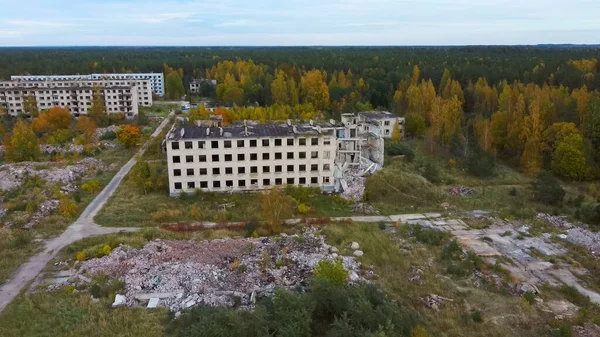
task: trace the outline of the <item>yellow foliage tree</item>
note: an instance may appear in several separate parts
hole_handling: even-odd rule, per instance
[[[117,138],[124,147],[129,148],[135,146],[139,140],[140,136],[140,130],[137,126],[127,124],[122,126],[117,132]]]
[[[301,91],[304,103],[311,103],[318,111],[323,110],[329,106],[329,101],[330,97],[329,93],[329,89],[327,85],[323,80],[322,73],[318,70],[313,70],[308,72],[302,77],[301,82]]]
[[[268,224],[269,228],[272,233],[280,233],[282,230],[282,221],[292,216],[294,207],[294,200],[279,189],[273,188],[270,190],[259,193],[259,202],[261,214]]]
[[[394,141],[401,141],[402,137],[402,135],[400,127],[398,123],[394,123],[391,139]]]
[[[79,116],[76,127],[77,131],[82,135],[86,143],[86,144],[93,143],[97,142],[97,138],[96,129],[97,131],[96,123],[90,118],[86,116]]]
[[[40,156],[39,142],[32,129],[31,126],[22,120],[17,120],[13,130],[12,134],[5,137],[5,155],[7,160],[11,162],[34,161]]]

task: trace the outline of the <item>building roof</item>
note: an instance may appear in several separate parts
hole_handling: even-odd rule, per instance
[[[391,113],[386,111],[372,111],[368,112],[359,112],[359,116],[360,115],[368,119],[383,119],[392,118],[396,117]]]
[[[210,139],[233,138],[257,138],[280,137],[309,136],[313,136],[326,135],[333,136],[333,130],[323,130],[316,126],[304,125],[290,125],[286,124],[278,125],[268,125],[261,124],[257,125],[248,125],[247,127],[240,125],[227,126],[222,128],[217,127],[197,126],[192,126],[176,127],[167,135],[167,139],[176,141],[190,139]]]

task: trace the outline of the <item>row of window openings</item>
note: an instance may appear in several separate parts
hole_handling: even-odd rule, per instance
[[[201,181],[198,185],[194,182],[186,182],[187,189],[204,188],[209,188],[209,182],[205,181]],[[212,187],[217,189],[222,187],[221,181],[212,181]],[[288,185],[295,185],[295,178],[287,178],[284,182]],[[262,179],[262,186],[271,186],[271,179]],[[177,190],[181,190],[183,185],[181,182],[175,182],[173,187]],[[234,180],[229,180],[225,182],[225,187],[234,187]],[[303,177],[298,179],[298,184],[305,185],[308,179]],[[274,180],[274,185],[283,185],[284,180],[280,178]],[[310,184],[318,184],[318,177],[310,177]],[[246,180],[238,180],[238,187],[246,187]],[[330,177],[322,177],[323,184],[330,184]],[[250,186],[254,185],[258,187],[258,179],[250,180]]]
[[[185,170],[187,176],[194,176],[197,169],[190,168]],[[310,172],[318,172],[320,165],[314,164],[310,166]],[[298,172],[307,172],[307,165],[298,165]],[[262,173],[271,173],[271,166],[262,166]],[[246,167],[237,167],[237,174],[246,174]],[[219,168],[212,168],[212,175],[221,175],[221,169]],[[182,170],[180,169],[173,169],[173,176],[182,176]],[[274,167],[274,172],[279,173],[283,172],[283,166],[279,165]],[[258,166],[251,166],[249,172],[252,174],[258,173]],[[200,175],[208,175],[208,168],[202,168],[198,171]],[[322,167],[324,171],[330,171],[331,169],[330,164],[324,164]],[[286,172],[294,172],[294,165],[287,165]],[[233,174],[234,170],[233,168],[225,168],[225,174]]]
[[[310,151],[310,159],[319,159],[318,151]],[[233,161],[233,154],[227,154],[223,156],[225,162],[229,162]],[[194,163],[194,155],[189,155],[185,157],[185,163]],[[270,153],[262,153],[261,157],[263,161],[272,159]],[[211,162],[220,162],[220,155],[215,154],[211,156]],[[307,159],[307,152],[298,152],[298,159]],[[207,155],[198,155],[198,162],[207,162]],[[275,153],[273,157],[275,160],[279,160],[283,159],[283,153]],[[172,159],[173,163],[181,163],[181,156],[173,156]],[[237,154],[237,161],[245,161],[246,155],[244,154]],[[330,159],[330,151],[323,151],[323,159]],[[294,159],[294,152],[286,152],[286,159]],[[249,156],[251,161],[255,161],[258,160],[258,154],[254,153]]]
[[[270,139],[262,139],[260,144],[264,147],[270,147]],[[233,141],[229,140],[223,142],[223,148],[232,148]],[[236,142],[237,148],[245,148],[245,140],[237,140]],[[185,149],[193,149],[193,141],[185,141],[184,144]],[[307,138],[299,138],[299,146],[307,146]],[[249,140],[249,147],[258,147],[258,140]],[[206,141],[198,141],[198,148],[202,149],[206,148]],[[311,145],[319,145],[319,138],[311,138],[310,141]],[[211,148],[219,148],[219,141],[210,141]],[[294,138],[288,138],[285,143],[289,146],[294,146]],[[176,150],[180,149],[179,142],[172,142],[172,149]],[[275,139],[274,142],[275,146],[282,146],[283,140],[281,139]],[[330,140],[325,140],[324,142],[325,146],[330,144]]]

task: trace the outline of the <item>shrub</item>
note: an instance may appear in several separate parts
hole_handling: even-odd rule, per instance
[[[111,253],[111,249],[110,245],[106,245],[99,249],[97,253],[97,257],[102,257],[110,254]]]
[[[419,225],[414,226],[404,226],[405,233],[408,229],[409,232],[408,235],[411,235],[415,237],[417,241],[430,245],[435,246],[439,246],[446,242],[450,235],[448,232],[430,229],[426,229]],[[409,231],[412,230],[412,232]]]
[[[434,184],[438,184],[442,182],[440,170],[439,169],[435,164],[431,163],[427,163],[424,168],[423,175],[427,180]]]
[[[255,218],[253,218],[245,225],[244,229],[245,233],[245,237],[252,237],[258,225],[258,220]]]
[[[523,294],[523,298],[530,304],[532,305],[535,304],[535,300],[536,296],[533,292],[529,291]]]
[[[426,331],[423,327],[419,326],[416,326],[416,327],[412,329],[410,333],[410,337],[428,337],[428,335]]]
[[[81,251],[77,253],[76,257],[77,261],[82,262],[86,260],[86,254],[83,252]]]
[[[116,139],[117,134],[113,131],[107,131],[101,135],[100,140],[112,140]]]
[[[477,310],[473,312],[472,315],[471,315],[474,322],[479,323],[483,322],[483,319],[480,311]]]
[[[76,203],[80,203],[81,201],[81,192],[79,191],[75,191],[72,193],[73,199]]]
[[[131,125],[123,125],[117,133],[117,137],[119,141],[124,147],[129,148],[134,146],[138,143],[140,136],[140,130],[138,127]]]
[[[516,188],[514,187],[512,187],[509,191],[509,195],[512,196],[517,196],[518,194],[518,192]]]
[[[58,208],[59,214],[65,217],[72,217],[76,215],[77,213],[78,208],[76,204],[71,201],[71,199],[66,196],[62,195],[60,199]]]
[[[479,177],[489,177],[493,175],[495,170],[496,164],[495,157],[490,153],[484,150],[479,147],[475,147],[469,154],[466,161],[465,166],[467,172],[471,175]]]
[[[315,279],[320,280],[325,280],[336,286],[340,286],[345,284],[348,279],[348,271],[344,269],[343,264],[341,258],[337,258],[334,262],[325,259],[320,261],[313,269],[313,274]]]
[[[533,194],[533,199],[537,202],[545,204],[556,205],[560,204],[562,202],[565,195],[565,192],[558,180],[553,177],[552,174],[546,171],[542,171],[544,172],[539,173],[536,179],[532,184]]]
[[[305,215],[309,213],[309,207],[302,203],[300,204],[298,204],[297,209],[299,214]]]
[[[405,143],[397,141],[390,142],[385,142],[385,153],[390,156],[397,156],[404,155],[407,161],[411,162],[415,159],[415,154],[413,150]]]
[[[600,204],[588,204],[583,206],[579,211],[578,209],[577,217],[586,223],[592,226],[592,227],[596,227],[600,226]]]
[[[92,180],[85,183],[81,186],[81,189],[87,192],[89,192],[91,193],[99,190],[100,188],[100,184],[98,180]]]

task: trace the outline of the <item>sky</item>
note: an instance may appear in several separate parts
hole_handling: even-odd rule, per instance
[[[277,0],[197,0],[193,1],[121,0],[0,0],[0,46],[248,46],[341,45],[497,45],[566,43],[581,44],[600,44],[600,0]]]

